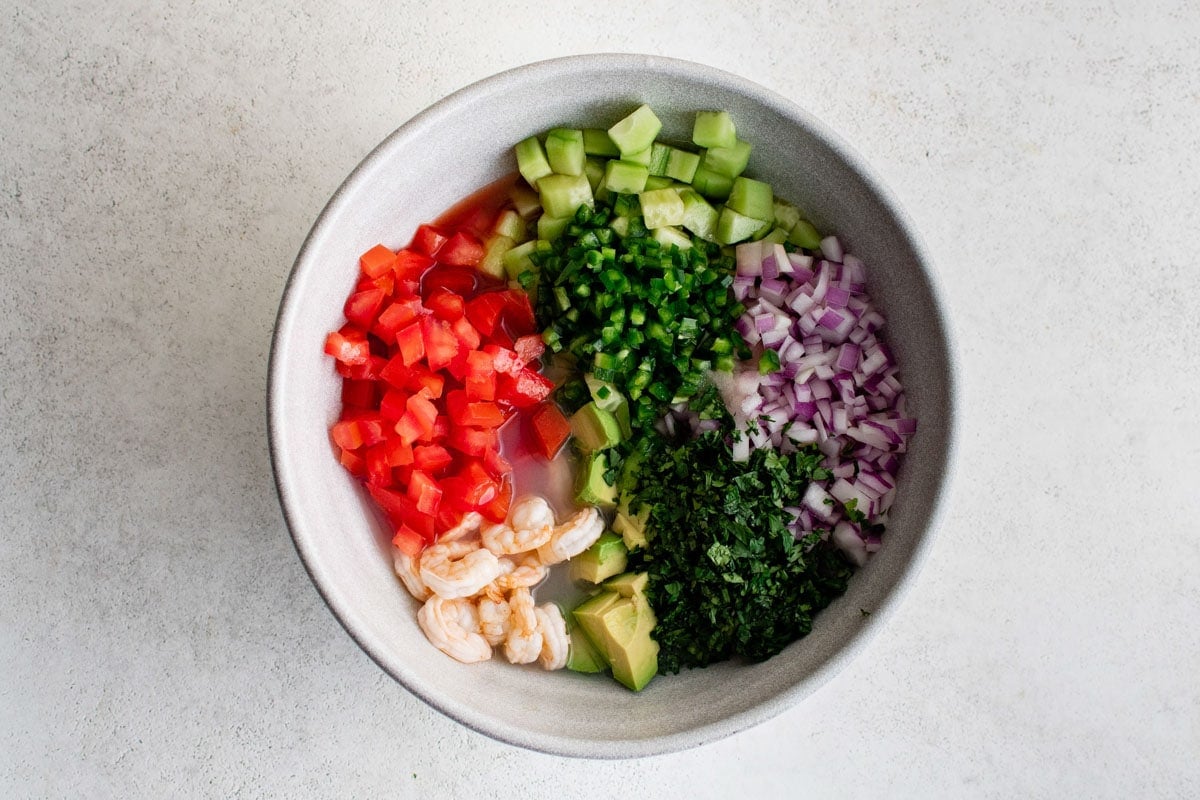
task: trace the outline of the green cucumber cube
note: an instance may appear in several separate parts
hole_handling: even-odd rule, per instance
[[[773,228],[773,222],[759,220],[759,226],[751,236],[751,239],[757,241],[764,239],[770,232]]]
[[[720,213],[716,229],[716,238],[719,243],[729,245],[749,239],[761,228],[764,222],[743,215],[726,206]]]
[[[662,126],[661,122],[647,105],[643,105],[608,129],[608,135],[619,150],[623,158],[630,153],[635,153],[650,147],[660,131]]]
[[[609,160],[606,165],[604,185],[609,191],[622,194],[635,194],[644,190],[649,173],[646,166],[619,160]]]
[[[627,154],[623,154],[621,160],[626,162],[639,164],[645,166],[649,169],[651,162],[653,147],[648,147],[640,151],[632,152]]]
[[[671,148],[666,169],[666,176],[683,183],[691,183],[701,160],[698,154],[675,148]]]
[[[821,236],[812,224],[806,220],[800,219],[791,229],[788,239],[789,242],[799,247],[810,250],[814,250],[819,249],[821,241]]]
[[[769,232],[761,241],[776,244],[782,244],[787,241],[788,233],[785,229],[778,227],[774,227]]]
[[[729,196],[732,186],[732,179],[707,169],[702,162],[694,174],[692,185],[696,190],[710,200],[724,200]]]
[[[561,217],[553,217],[547,214],[543,214],[538,220],[537,227],[539,240],[553,241],[559,238],[569,224],[573,221],[573,215]]]
[[[665,176],[671,150],[669,146],[656,142],[651,147],[650,160],[648,166],[651,176]]]
[[[536,136],[531,136],[518,143],[514,148],[518,165],[518,169],[522,176],[530,186],[536,186],[540,179],[549,175],[553,172],[551,168],[544,149]]]
[[[746,169],[752,148],[750,143],[739,139],[733,146],[709,148],[706,152],[702,163],[702,167],[731,179],[737,177]]]
[[[478,265],[479,270],[493,277],[501,278],[506,275],[503,259],[504,255],[514,247],[515,243],[513,239],[507,236],[497,234],[490,237],[484,243],[485,253]]]
[[[538,240],[531,240],[515,246],[503,254],[502,260],[506,276],[510,279],[517,279],[522,273],[537,269],[530,256],[537,248]]]
[[[675,246],[682,250],[690,249],[693,245],[690,237],[682,231],[675,227],[662,227],[652,230],[652,237],[664,247]]]
[[[593,206],[593,196],[591,188],[586,175],[568,175],[550,174],[539,180],[538,185],[541,201],[546,213],[553,217],[572,217],[580,206]]]
[[[684,203],[685,211],[682,226],[697,236],[708,241],[716,241],[715,235],[718,218],[718,211],[711,205],[694,189],[685,189],[680,191],[680,196]]]
[[[775,197],[773,204],[774,219],[777,226],[789,232],[800,219],[800,213],[799,209],[787,201]]]
[[[545,147],[548,161],[551,168],[555,173],[575,176],[583,174],[585,154],[582,129],[553,128],[547,133]]]
[[[732,118],[727,112],[719,111],[699,111],[696,116],[692,139],[696,145],[703,148],[724,147],[733,147],[737,141],[735,128]]]
[[[609,226],[619,238],[625,238],[628,234],[630,218],[625,216],[619,216],[614,218],[610,221]]]
[[[540,199],[535,191],[519,182],[516,182],[509,191],[509,197],[513,203],[517,213],[524,219],[528,220],[542,211]]]
[[[730,194],[726,206],[746,216],[756,219],[773,223],[774,219],[773,194],[770,184],[745,177],[736,177],[733,182]]]
[[[620,158],[620,151],[604,129],[583,129],[583,138],[585,154],[589,156],[599,156],[607,158]]]
[[[518,243],[524,242],[527,237],[526,224],[518,212],[512,209],[505,209],[498,217],[493,227],[493,233],[509,237]]]
[[[646,179],[645,191],[657,190],[667,188],[675,185],[675,182],[668,178],[664,177],[652,175]]]
[[[639,200],[642,210],[644,223],[648,229],[682,225],[685,214],[685,205],[678,192],[673,189],[667,188],[643,192],[639,194]]]
[[[603,184],[605,169],[605,161],[601,159],[588,157],[585,161],[584,166],[584,173],[587,177],[595,197],[597,191]]]

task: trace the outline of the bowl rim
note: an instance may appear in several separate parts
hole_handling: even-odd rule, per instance
[[[421,701],[472,730],[505,743],[553,755],[597,759],[639,758],[684,750],[714,742],[764,722],[796,706],[853,661],[899,608],[929,556],[936,534],[943,523],[958,456],[960,361],[939,275],[912,219],[859,153],[829,127],[793,101],[744,77],[700,63],[656,55],[625,53],[596,53],[551,58],[511,68],[461,87],[410,118],[374,147],[337,187],[308,232],[289,273],[274,324],[267,368],[266,412],[269,448],[275,487],[293,545],[318,594],[347,633],[380,668]],[[281,328],[291,316],[295,301],[293,290],[300,272],[308,263],[308,252],[343,195],[393,148],[418,131],[499,88],[514,82],[528,84],[567,73],[590,72],[599,69],[627,71],[637,69],[721,84],[800,124],[851,167],[893,218],[911,248],[927,284],[944,341],[947,369],[945,377],[948,413],[940,479],[932,497],[930,515],[904,569],[891,590],[845,644],[814,671],[770,699],[719,720],[684,731],[636,739],[613,740],[543,734],[519,728],[494,717],[472,713],[392,667],[332,599],[299,537],[280,448],[282,349]]]

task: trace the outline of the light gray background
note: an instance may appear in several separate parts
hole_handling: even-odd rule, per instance
[[[1006,797],[1194,797],[1200,794],[1200,313],[1200,14],[1191,3],[721,3],[366,4],[115,3],[0,3],[0,607],[0,796],[297,795],[535,797],[657,796]],[[694,751],[635,762],[591,763],[532,754],[477,736],[425,707],[382,673],[345,635],[308,581],[291,546],[275,499],[265,441],[264,392],[270,331],[286,274],[311,222],[341,179],[387,133],[443,94],[504,68],[561,54],[634,50],[698,60],[739,73],[795,100],[840,132],[873,164],[924,233],[944,283],[964,368],[961,463],[942,532],[920,578],[890,625],[849,668],[800,706],[760,728]]]

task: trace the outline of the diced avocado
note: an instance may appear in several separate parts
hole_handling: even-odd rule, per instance
[[[662,127],[661,122],[647,105],[643,105],[608,129],[608,134],[623,156],[649,148],[654,141]]]
[[[580,206],[593,206],[593,194],[586,175],[567,175],[551,174],[539,179],[537,186],[542,204],[547,214],[553,217],[572,217]]]
[[[572,222],[574,216],[554,217],[544,213],[537,221],[537,229],[538,239],[548,241],[553,241],[559,238],[565,230],[566,226]]]
[[[627,564],[628,552],[621,537],[606,531],[588,550],[569,560],[571,578],[597,584],[623,572]]]
[[[736,130],[732,119],[728,112],[720,111],[701,111],[697,113],[692,136],[693,143],[702,148],[719,147],[730,147],[736,144]]]
[[[635,595],[631,597],[621,597],[601,613],[602,628],[600,633],[604,638],[604,649],[612,669],[613,677],[631,690],[640,691],[657,674],[657,657],[660,645],[650,635],[656,623],[654,612],[643,596]]]
[[[622,597],[632,597],[636,595],[645,596],[646,589],[649,580],[648,573],[644,572],[635,573],[631,572],[625,572],[610,578],[603,583],[604,588],[618,592]]]
[[[524,179],[532,186],[536,186],[538,181],[552,173],[545,151],[536,136],[531,136],[516,144],[514,148],[518,165],[518,169]]]
[[[773,223],[774,219],[773,193],[770,184],[745,177],[736,177],[733,182],[730,194],[726,206],[748,217]]]
[[[566,666],[569,670],[582,673],[599,673],[608,669],[608,664],[603,655],[593,643],[590,638],[577,624],[573,624],[573,616],[567,614],[569,640],[568,655]]]
[[[626,456],[622,464],[617,483],[619,490],[626,495],[632,495],[636,490],[638,483],[638,476],[644,456],[641,450],[635,449]],[[628,502],[629,497],[624,497],[623,501]]]
[[[731,179],[740,176],[747,166],[752,148],[751,143],[738,139],[732,147],[714,147],[706,150],[701,166],[713,172]]]
[[[642,209],[644,224],[650,229],[681,225],[684,219],[685,207],[678,191],[667,188],[650,191],[644,191],[639,194],[639,202]]]
[[[819,249],[821,240],[821,236],[812,224],[806,220],[800,219],[791,229],[788,240],[793,244],[805,249],[814,250]]]
[[[525,242],[527,237],[525,221],[514,209],[506,209],[498,216],[493,228],[493,233],[511,238],[518,244]]]
[[[728,197],[732,187],[732,178],[717,173],[705,167],[703,161],[695,172],[692,183],[694,189],[708,199],[720,201]]]
[[[584,376],[591,395],[597,406],[612,413],[618,422],[622,439],[632,438],[632,433],[629,404],[627,399],[613,384],[600,380],[590,373]]]
[[[651,147],[650,161],[648,165],[651,176],[656,176],[661,177],[666,175],[666,170],[670,155],[671,148],[663,143],[655,142]]]
[[[549,165],[553,171],[560,174],[576,176],[583,174],[585,152],[582,129],[554,128],[547,132],[545,148]]]
[[[638,548],[647,547],[649,538],[647,528],[652,509],[650,505],[645,503],[641,504],[636,515],[630,509],[630,499],[627,494],[623,494],[613,524],[613,530],[621,535],[626,546],[631,551]]]
[[[605,161],[601,159],[588,157],[585,161],[584,166],[584,173],[587,177],[592,189],[594,197],[604,184],[605,170]],[[596,197],[597,201],[603,198]]]
[[[684,189],[680,191],[680,196],[684,203],[685,209],[682,226],[697,236],[708,241],[715,241],[715,235],[718,218],[718,213],[695,189]]]
[[[594,401],[588,403],[578,410],[570,419],[572,433],[584,451],[599,451],[613,446],[621,441],[620,426],[612,413],[601,408]]]
[[[479,270],[494,277],[505,277],[504,255],[514,247],[515,243],[512,238],[502,235],[493,235],[486,240],[484,255],[478,265]]]
[[[649,174],[648,170],[644,165],[620,160],[611,160],[606,163],[604,185],[609,191],[622,194],[634,194],[643,191]]]
[[[583,129],[584,152],[589,156],[598,156],[606,158],[619,158],[621,152],[609,136],[607,131],[602,129]]]
[[[691,183],[701,160],[698,154],[675,148],[671,148],[665,173],[669,177],[684,183]]]
[[[575,500],[584,505],[595,505],[611,507],[615,504],[617,496],[617,489],[608,483],[604,476],[609,469],[607,455],[602,452],[597,452],[585,457],[585,463],[578,473],[578,487]]]
[[[571,614],[585,635],[589,638],[606,662],[608,661],[607,640],[603,633],[604,627],[603,614],[622,599],[620,594],[614,591],[602,591],[577,606]]]

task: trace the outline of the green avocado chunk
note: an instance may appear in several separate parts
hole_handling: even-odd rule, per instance
[[[568,615],[569,631],[569,642],[568,655],[566,667],[570,670],[582,673],[599,673],[608,669],[608,664],[602,653],[598,650],[589,637],[579,626],[573,623],[571,615]]]
[[[623,597],[632,597],[636,595],[644,596],[648,582],[648,573],[644,572],[635,573],[631,572],[625,572],[610,578],[602,584],[605,589],[616,591]]]
[[[606,531],[589,549],[569,560],[571,577],[575,580],[582,580],[597,584],[623,572],[627,564],[628,552],[621,537]]]
[[[574,613],[576,620],[611,665],[614,678],[631,690],[640,691],[656,675],[659,644],[649,635],[657,621],[653,611],[643,596],[624,597],[614,591],[607,591],[599,594],[579,606]]]
[[[647,525],[652,509],[650,505],[643,503],[636,514],[631,512],[629,506],[630,497],[623,493],[612,527],[614,532],[621,534],[628,551],[647,546],[648,542]]]
[[[593,400],[581,408],[570,419],[572,433],[582,448],[590,452],[606,449],[621,442],[620,426],[613,413],[602,408]]]
[[[585,463],[579,473],[579,486],[576,495],[576,500],[583,505],[598,505],[608,507],[615,505],[617,496],[617,489],[606,481],[604,476],[608,469],[608,460],[604,452],[599,452],[585,457]]]

